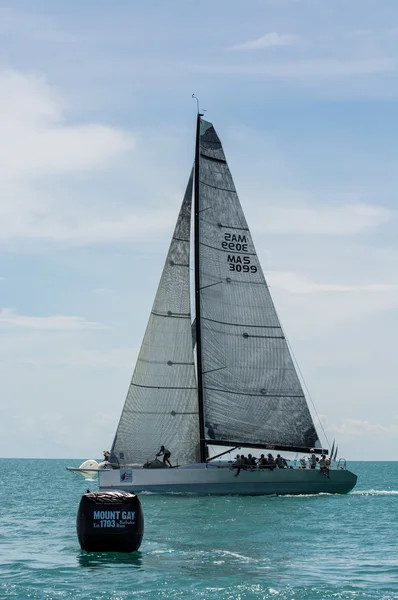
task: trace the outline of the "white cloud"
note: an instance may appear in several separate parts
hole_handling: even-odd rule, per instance
[[[2,185],[0,200],[0,242],[9,244],[16,241],[60,243],[71,245],[105,243],[125,241],[134,242],[167,232],[171,232],[181,198],[167,189],[164,177],[153,178],[152,165],[155,140],[150,137],[146,147],[142,140],[139,154],[133,151],[136,138],[120,130],[99,124],[67,125],[62,101],[42,77],[22,74],[14,71],[0,72],[0,127],[2,131],[2,141],[0,145],[0,181]],[[375,227],[391,218],[391,213],[385,208],[359,202],[338,207],[315,206],[310,203],[299,206],[267,206],[264,210],[255,209],[251,221],[264,231],[274,233],[292,233],[344,235]],[[155,145],[170,148],[170,139],[157,132]],[[172,170],[167,158],[171,153],[162,152],[162,169]],[[133,195],[127,198],[127,183],[131,184],[134,174]],[[123,163],[124,157],[128,157],[129,165]],[[156,198],[155,206],[151,204],[151,198]],[[124,177],[119,189],[118,182]]]
[[[62,103],[43,77],[35,75],[26,75],[13,71],[2,71],[0,75],[0,126],[2,133],[0,149],[0,180],[8,180],[18,178],[36,178],[43,174],[50,175],[100,168],[132,148],[134,142],[132,136],[116,129],[99,124],[77,125],[69,125],[65,123]]]
[[[119,169],[121,160],[131,152],[135,145],[135,137],[118,129],[99,124],[70,125],[66,123],[63,103],[43,77],[8,70],[0,72],[0,128],[2,132],[0,147],[0,241],[29,240],[65,241],[72,244],[125,239],[130,239],[148,229],[158,232],[168,226],[166,211],[147,211],[146,207],[133,211],[127,209],[127,204],[115,198],[109,189],[106,195],[107,203],[101,202],[104,174],[111,169]],[[82,184],[82,172],[93,185]]]
[[[112,348],[101,350],[97,349],[83,348],[80,344],[75,346],[59,348],[57,354],[34,356],[23,356],[14,361],[19,364],[35,366],[39,367],[44,366],[58,366],[90,368],[95,368],[130,369],[132,374],[134,365],[138,355],[138,348]]]
[[[74,406],[72,411],[67,407],[71,400],[66,398],[61,410],[51,404],[42,411],[35,410],[30,413],[28,405],[21,411],[0,410],[0,434],[4,444],[4,456],[17,457],[33,456],[42,458],[67,457],[79,457],[80,461],[75,466],[79,466],[81,459],[94,458],[101,459],[103,447],[111,443],[117,424],[117,416],[110,413],[105,404],[98,410],[98,397],[94,404],[89,402],[84,405]]]
[[[7,138],[0,148],[0,162],[1,168],[0,177],[7,179],[18,177],[38,177],[42,174],[53,175],[64,173],[88,170],[104,166],[117,155],[126,151],[132,147],[132,141],[123,134],[101,125],[63,126],[41,127],[40,122],[32,123],[25,127],[24,121],[6,126],[0,122],[4,136],[8,132]]]
[[[254,39],[238,44],[229,47],[230,50],[239,51],[247,51],[258,50],[275,46],[280,46],[291,45],[298,42],[298,36],[294,35],[284,34],[279,34],[275,32],[270,32],[259,38]]]
[[[122,209],[118,209],[119,215],[110,214],[105,210],[99,211],[100,215],[91,217],[88,210],[74,204],[64,207],[59,213],[55,207],[47,207],[45,214],[32,211],[20,220],[12,220],[11,227],[0,228],[0,241],[25,240],[56,242],[62,242],[73,245],[129,241],[133,242],[138,240],[147,239],[150,235],[171,232],[176,216],[172,210],[143,210],[124,214]]]
[[[261,210],[257,208],[251,210],[251,220],[254,225],[253,229],[271,233],[283,233],[321,235],[351,235],[368,229],[372,229],[388,221],[393,217],[391,211],[381,206],[359,203],[336,206],[269,206]]]
[[[44,331],[75,331],[99,329],[103,329],[106,327],[99,323],[88,320],[82,317],[70,316],[49,316],[45,317],[20,315],[13,309],[4,308],[0,310],[0,326],[5,327],[9,327],[25,329],[31,329]]]
[[[323,59],[304,59],[300,61],[293,61],[239,64],[221,64],[214,63],[189,65],[190,71],[212,75],[241,76],[261,78],[284,79],[313,79],[344,78],[360,75],[388,73],[395,73],[398,68],[398,61],[391,58],[375,58],[363,59],[347,58],[341,59],[325,58]]]
[[[17,12],[14,5],[12,9],[5,7],[0,7],[0,34],[4,36],[9,36],[13,39],[20,36],[26,43],[26,40],[31,40],[36,43],[42,41],[50,42],[58,44],[63,43],[67,44],[76,43],[76,36],[68,35],[59,27],[58,20],[52,16],[25,11]]]
[[[395,416],[392,421],[387,426],[379,423],[374,423],[367,420],[355,419],[345,419],[340,425],[334,424],[327,424],[327,430],[332,433],[346,437],[369,435],[381,435],[379,436],[388,435],[398,435],[398,416]]]
[[[41,242],[80,245],[126,241],[131,243],[167,232],[171,233],[182,197],[168,188],[168,179],[177,165],[170,166],[167,159],[175,143],[167,131],[148,132],[138,154],[135,149],[137,137],[118,129],[100,124],[70,125],[67,121],[62,101],[43,77],[10,71],[0,71],[0,128],[2,132],[0,147],[0,243],[24,248],[22,242],[29,244]],[[155,153],[162,154],[163,161],[155,178],[153,168]]]
[[[338,457],[344,457],[350,460],[389,460],[393,459],[398,433],[398,416],[388,415],[384,421],[380,414],[376,414],[374,420],[342,416],[338,423],[330,421],[325,415],[319,415],[322,424],[330,443],[334,440],[338,447]],[[331,414],[330,408],[334,406],[336,409],[334,402],[330,402],[328,414]],[[338,414],[344,413],[344,406],[341,406]]]
[[[331,334],[339,336],[341,348],[336,351],[338,356],[343,354],[348,342],[344,339],[344,331],[362,322],[362,327],[368,330],[378,316],[390,314],[391,323],[395,323],[395,312],[398,307],[398,281],[395,275],[396,271],[389,273],[387,279],[383,273],[378,274],[377,267],[373,268],[368,272],[362,269],[362,263],[352,263],[350,277],[345,273],[342,281],[337,283],[325,282],[325,269],[311,262],[310,258],[307,267],[318,274],[312,277],[303,274],[286,271],[265,271],[266,278],[270,286],[270,290],[288,337],[294,343],[299,340],[304,341],[310,346],[322,344],[322,339],[326,341]],[[370,355],[373,351],[373,339],[369,338],[362,342],[357,341],[350,353],[354,353],[365,347]],[[324,351],[326,355],[330,350],[330,345],[326,344]],[[384,344],[388,338],[388,333],[384,332]],[[346,355],[345,362],[350,363],[351,357]],[[338,277],[339,268],[334,274]],[[374,281],[369,280],[370,275]]]
[[[281,271],[268,271],[267,277],[273,286],[294,294],[341,293],[371,293],[398,292],[398,284],[373,283],[348,285],[346,284],[338,284],[318,283],[305,276],[296,273]]]

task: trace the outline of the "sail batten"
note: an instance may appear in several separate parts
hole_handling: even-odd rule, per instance
[[[160,312],[151,311],[151,314],[158,317],[161,317],[169,319],[172,318],[186,319],[190,319],[191,318],[190,314],[181,314],[183,313],[178,314],[174,314],[170,315],[166,313],[167,314],[158,313]]]
[[[217,186],[204,181],[200,181],[200,183],[204,185],[218,190],[219,191],[223,191],[233,193],[237,193],[236,190],[232,189],[228,189]]]
[[[269,392],[271,393],[245,393],[241,391],[229,390],[206,386],[206,389],[211,391],[228,394],[234,395],[235,394],[242,396],[259,397],[264,398],[265,395],[268,399],[273,398],[305,398],[304,394],[280,394]],[[208,373],[222,369],[215,369],[211,371],[206,372]]]
[[[170,386],[160,386],[140,385],[132,382],[131,387],[136,387],[149,389],[153,389],[174,390],[187,390],[192,389],[192,390],[196,389],[196,386],[192,387]],[[147,411],[141,411],[137,410],[136,412],[139,413],[143,413]],[[156,411],[152,413],[155,414],[159,414]]]
[[[205,154],[201,152],[200,155],[201,157],[214,162],[226,164],[226,160],[210,156]]]
[[[281,326],[277,325],[260,325],[238,323],[226,322],[208,318],[209,317],[204,317],[205,320],[225,325],[240,327],[249,327],[253,328],[270,329],[282,329]],[[281,336],[279,337],[283,337],[285,336]]]

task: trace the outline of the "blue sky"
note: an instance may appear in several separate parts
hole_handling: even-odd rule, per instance
[[[220,135],[274,300],[329,439],[337,438],[343,456],[353,459],[396,459],[398,432],[397,385],[398,277],[397,208],[398,114],[398,4],[385,0],[229,0],[126,2],[37,2],[0,3],[0,456],[96,458],[112,441],[193,160],[196,105],[190,97],[195,92]]]

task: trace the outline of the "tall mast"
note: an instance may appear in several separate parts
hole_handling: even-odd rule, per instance
[[[200,129],[201,115],[198,110],[197,121],[196,140],[194,178],[194,245],[195,279],[195,307],[196,329],[197,370],[198,401],[199,423],[200,451],[200,461],[204,463],[206,459],[205,428],[204,423],[203,383],[202,378],[202,362],[201,339],[201,318],[200,295],[199,251],[199,173],[200,151]]]

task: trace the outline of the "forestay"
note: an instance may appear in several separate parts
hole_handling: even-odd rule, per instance
[[[191,174],[167,257],[138,359],[112,447],[111,460],[124,464],[142,464],[152,459],[162,444],[171,451],[173,463],[187,464],[196,462],[199,442],[197,390],[191,328],[189,267],[192,181]]]
[[[229,442],[236,444],[273,444],[288,447],[307,447],[320,446],[314,424],[266,283],[225,157],[220,141],[211,123],[201,120],[199,174],[199,252],[202,366],[204,416],[208,441]]]

